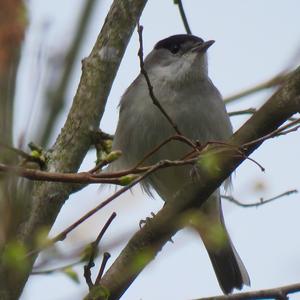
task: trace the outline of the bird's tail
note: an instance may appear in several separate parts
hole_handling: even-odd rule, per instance
[[[234,288],[241,289],[245,285],[250,285],[250,281],[249,276],[245,267],[242,261],[232,243],[227,233],[227,241],[223,241],[223,245],[219,247],[213,248],[206,247],[207,250],[220,286],[224,293],[227,294],[231,293]],[[203,240],[205,245],[205,238],[204,240]]]
[[[232,243],[224,223],[222,213],[220,217],[211,219],[207,218],[207,214],[202,214],[202,225],[193,226],[200,235],[206,248],[214,269],[217,279],[222,290],[226,295],[232,292],[234,288],[241,289],[245,285],[250,285],[250,279],[246,269],[242,261]]]

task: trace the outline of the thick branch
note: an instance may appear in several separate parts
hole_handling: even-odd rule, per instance
[[[199,188],[193,197],[186,197],[184,188],[182,193],[178,194],[175,200],[166,204],[152,220],[133,236],[111,267],[106,273],[101,281],[102,286],[110,292],[110,299],[119,299],[126,290],[138,275],[150,261],[154,258],[171,236],[175,234],[179,227],[174,221],[184,212],[186,213],[194,207],[202,204],[216,188],[220,186],[225,179],[246,159],[246,156],[237,156],[233,148],[228,148],[228,155],[224,155],[224,152],[215,151],[215,146],[211,143],[202,153],[199,162],[199,167],[201,171],[201,182],[199,182]],[[245,155],[249,155],[264,142],[260,138],[270,133],[276,129],[290,117],[295,113],[300,111],[300,67],[294,72],[293,72],[284,85],[229,139],[228,144],[241,146],[254,140],[258,142],[249,145],[245,150]],[[205,160],[212,157],[215,163],[215,167],[213,171],[209,168],[205,169]],[[93,299],[101,299],[100,295],[99,297]],[[85,299],[92,299],[88,297]]]
[[[147,1],[143,0],[114,0],[99,36],[89,57],[84,60],[81,79],[66,122],[59,135],[47,158],[47,170],[53,172],[74,172],[78,169],[90,146],[91,141],[90,128],[98,128],[112,84],[130,37]],[[64,202],[72,189],[72,185],[57,183],[42,182],[35,184],[32,196],[32,206],[26,222],[20,225],[19,239],[27,250],[32,249],[39,228],[50,228],[54,222]],[[13,290],[2,290],[3,299],[14,299],[18,298],[29,275],[35,258],[31,258],[26,271],[15,279]],[[0,265],[0,275],[3,270]]]

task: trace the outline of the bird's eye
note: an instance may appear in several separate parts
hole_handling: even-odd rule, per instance
[[[178,44],[175,44],[171,46],[170,49],[171,53],[175,54],[179,52],[180,48]]]

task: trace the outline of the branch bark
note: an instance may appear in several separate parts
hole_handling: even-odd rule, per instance
[[[216,151],[215,145],[208,145],[201,154],[198,165],[201,171],[201,176],[202,180],[199,184],[199,189],[192,198],[185,197],[184,189],[179,193],[174,201],[168,203],[159,211],[157,215],[132,237],[117,259],[103,277],[100,283],[102,288],[109,293],[109,297],[105,298],[99,294],[96,288],[89,293],[85,299],[105,299],[114,300],[119,299],[139,274],[150,261],[154,259],[157,254],[168,240],[179,230],[182,224],[175,222],[184,213],[185,217],[194,212],[192,208],[201,205],[246,158],[250,154],[263,143],[262,137],[270,133],[276,129],[290,117],[295,113],[300,112],[300,67],[289,76],[284,84],[252,117],[229,139],[228,144],[243,147],[243,145],[255,140],[258,142],[249,144],[245,149],[245,156],[241,156],[237,154],[233,147],[228,147],[224,156],[224,151]],[[213,167],[205,168],[206,162],[212,159],[214,163]]]
[[[268,299],[287,300],[289,299],[287,295],[298,292],[300,291],[300,284],[299,283],[280,287],[276,288],[263,290],[246,292],[242,293],[238,293],[233,295],[223,296],[217,296],[204,298],[194,299],[195,300],[244,300],[249,299],[247,300],[262,299]]]
[[[143,0],[114,0],[99,36],[88,58],[84,59],[81,79],[70,111],[64,126],[53,147],[47,154],[47,170],[53,172],[73,172],[77,171],[91,144],[91,129],[98,128],[106,104],[106,100],[125,50],[137,22],[147,1]],[[45,182],[41,183],[35,183],[32,195],[29,212],[26,222],[19,225],[18,242],[29,252],[34,246],[36,237],[41,228],[48,230],[54,222],[62,206],[72,190],[72,185],[57,183]],[[13,286],[5,281],[0,283],[0,298],[4,300],[9,299],[18,299],[30,273],[35,257],[30,257],[26,264],[26,269],[16,277],[15,269],[10,269],[11,275],[7,274],[7,266],[0,264],[0,276],[4,278],[14,277]]]

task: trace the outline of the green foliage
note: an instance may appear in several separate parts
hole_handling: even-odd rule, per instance
[[[138,178],[138,175],[131,174],[124,176],[120,177],[120,185],[125,186],[131,183],[137,178]]]
[[[27,255],[27,250],[24,244],[21,243],[17,241],[12,241],[7,244],[7,245],[3,253],[2,258],[3,263],[10,269],[12,269],[16,273],[23,273],[27,271],[30,266],[29,262],[26,255]]]
[[[82,262],[86,262],[89,261],[90,258],[93,251],[95,251],[95,249],[94,249],[92,244],[88,244],[82,251],[80,257],[81,255],[81,260]],[[95,255],[97,256],[98,249],[97,247]]]
[[[78,284],[80,283],[79,277],[77,273],[75,272],[73,268],[69,267],[62,269],[62,272],[69,278],[74,282]]]
[[[211,151],[205,153],[200,155],[199,159],[197,162],[198,167],[200,167],[200,171],[202,169],[206,172],[207,172],[213,177],[218,176],[218,175],[221,171],[219,167],[218,156],[215,152]]]
[[[108,154],[105,159],[106,161],[110,163],[118,159],[122,154],[122,152],[117,150],[118,151],[113,151]]]
[[[48,238],[48,234],[50,230],[51,229],[47,226],[43,226],[38,229],[35,235],[35,244],[37,248],[42,248],[46,247],[51,243],[49,239]]]
[[[104,287],[99,285],[95,285],[90,291],[89,295],[84,299],[87,300],[107,300],[109,298],[110,294],[109,290]]]
[[[147,251],[144,251],[140,253],[137,255],[136,256],[132,265],[132,269],[134,270],[138,270],[145,266],[149,262],[152,260],[153,256],[153,250],[152,252],[149,248]]]

